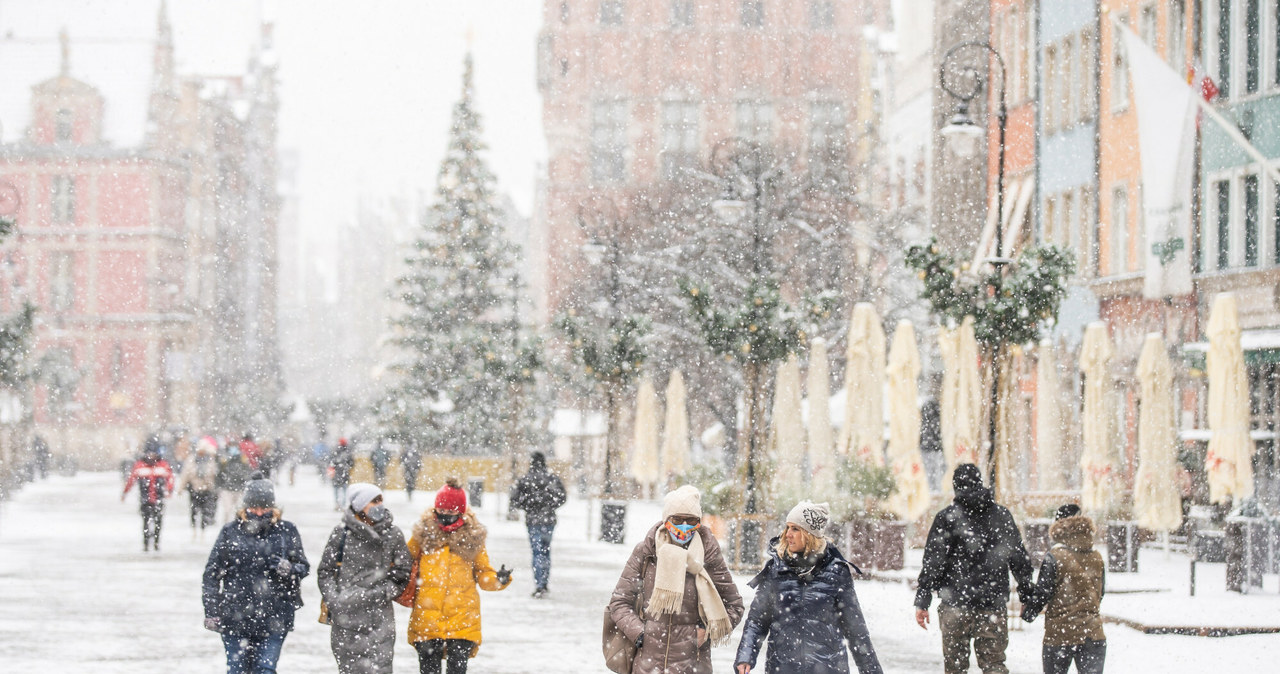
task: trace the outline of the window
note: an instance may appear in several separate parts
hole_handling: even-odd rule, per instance
[[[1081,75],[1082,86],[1081,119],[1088,120],[1093,119],[1095,114],[1094,107],[1096,100],[1096,76],[1094,63],[1096,39],[1092,30],[1085,30],[1080,36],[1080,47],[1078,57],[1079,68]]]
[[[54,224],[65,224],[73,222],[75,214],[74,183],[72,176],[62,175],[53,176],[51,187],[52,216]]]
[[[1245,0],[1245,94],[1258,92],[1261,81],[1261,9],[1260,0]]]
[[[1113,27],[1111,31],[1112,37],[1112,66],[1111,107],[1113,111],[1121,111],[1128,106],[1129,74],[1127,59],[1125,55],[1122,32],[1120,29]],[[1127,24],[1126,16],[1121,16],[1121,23]]]
[[[1157,38],[1158,32],[1157,11],[1155,5],[1147,5],[1140,8],[1139,19],[1138,34],[1145,43],[1154,50],[1157,49]]]
[[[761,28],[764,24],[764,9],[763,0],[741,0],[741,22],[743,27],[752,28]]]
[[[1231,12],[1232,0],[1218,0],[1218,23],[1216,37],[1217,54],[1216,81],[1220,96],[1225,99],[1229,96],[1230,90],[1231,68],[1231,41],[1232,37],[1231,24]]]
[[[1081,69],[1077,51],[1077,42],[1071,37],[1067,37],[1064,41],[1062,47],[1062,70],[1064,85],[1061,90],[1065,95],[1065,116],[1063,127],[1073,126],[1080,119],[1080,111],[1083,106],[1084,93],[1081,88]]]
[[[1057,71],[1058,63],[1056,46],[1048,46],[1045,51],[1045,89],[1043,99],[1045,103],[1043,107],[1044,113],[1044,123],[1047,131],[1051,132],[1056,131],[1059,105],[1057,82]]]
[[[667,101],[662,104],[662,134],[663,144],[661,158],[662,177],[668,181],[681,179],[686,169],[693,167],[696,163],[698,142],[698,107],[696,103],[684,101]]]
[[[1272,231],[1273,237],[1272,241],[1274,249],[1273,252],[1273,262],[1280,265],[1280,183],[1272,183]]]
[[[1217,237],[1216,246],[1216,268],[1220,270],[1228,268],[1229,264],[1230,240],[1230,182],[1226,180],[1220,180],[1213,183],[1213,193],[1215,200],[1216,233]]]
[[[1052,196],[1045,199],[1042,217],[1043,229],[1042,239],[1044,243],[1058,245],[1061,243],[1056,225],[1056,198]]]
[[[826,181],[837,181],[843,178],[846,148],[846,121],[843,107],[839,102],[821,101],[810,104],[809,153],[809,168],[812,179]]]
[[[49,284],[49,300],[50,310],[54,312],[64,312],[72,309],[74,302],[75,285],[74,276],[74,253],[70,251],[59,251],[50,253],[48,274]]]
[[[1272,47],[1273,51],[1272,76],[1273,85],[1280,86],[1280,0],[1274,0],[1272,12]]]
[[[626,136],[627,128],[627,105],[625,100],[597,101],[592,107],[592,146],[591,155],[592,179],[602,182],[622,182],[625,178],[625,156],[627,148]]]
[[[569,23],[570,15],[570,8],[568,2],[562,1],[559,6],[559,17],[561,24],[565,24]]]
[[[1030,11],[1023,13],[1024,42],[1025,48],[1021,51],[1026,61],[1023,80],[1025,88],[1023,98],[1031,98],[1037,95],[1036,89],[1037,79],[1035,72],[1036,64],[1035,60],[1038,53],[1036,47],[1038,39],[1037,30],[1037,22],[1033,20],[1033,16]]]
[[[1062,236],[1066,239],[1068,248],[1077,252],[1077,256],[1083,248],[1080,244],[1082,232],[1077,225],[1077,213],[1075,201],[1075,196],[1070,190],[1060,195],[1059,214],[1062,224]]]
[[[694,0],[671,0],[671,10],[670,14],[671,26],[674,28],[689,28],[694,26]]]
[[[605,26],[619,26],[623,25],[624,19],[624,0],[600,0],[599,11],[599,24]]]
[[[1186,44],[1185,35],[1186,0],[1170,0],[1168,10],[1168,50],[1168,61],[1176,68],[1181,69],[1186,63],[1186,55],[1185,48]]]
[[[1243,185],[1244,209],[1244,230],[1243,234],[1244,252],[1244,265],[1248,267],[1258,266],[1259,256],[1259,176],[1255,174],[1244,176]]]
[[[759,101],[739,101],[736,105],[735,117],[737,137],[746,140],[762,145],[771,143],[773,110],[771,103]]]
[[[1111,209],[1111,240],[1110,275],[1116,275],[1127,271],[1127,263],[1129,240],[1129,202],[1126,185],[1113,187]]]
[[[1080,254],[1078,261],[1080,268],[1085,270],[1089,276],[1097,276],[1100,265],[1100,246],[1097,241],[1096,223],[1097,219],[1097,194],[1093,188],[1086,186],[1082,191],[1081,199],[1082,243],[1086,250]]]
[[[813,29],[831,29],[835,27],[835,9],[833,0],[810,0],[809,5],[809,15],[810,27]]]
[[[63,108],[58,110],[55,115],[55,139],[59,142],[66,142],[72,140],[73,130],[73,119],[71,110]]]

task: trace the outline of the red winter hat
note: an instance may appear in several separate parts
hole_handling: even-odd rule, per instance
[[[436,494],[434,506],[437,511],[445,510],[457,512],[459,514],[465,513],[467,506],[466,494],[461,488],[456,478],[450,478],[442,488]]]

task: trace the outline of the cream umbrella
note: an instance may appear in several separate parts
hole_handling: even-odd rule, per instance
[[[846,392],[846,409],[840,437],[840,450],[845,453],[853,453],[858,459],[876,466],[884,466],[883,448],[884,430],[883,405],[883,380],[885,365],[885,336],[879,319],[870,303],[858,303],[854,309],[848,341],[845,384]]]
[[[998,384],[999,402],[996,421],[997,426],[996,445],[994,454],[995,496],[997,502],[1003,505],[1012,506],[1016,498],[1015,479],[1014,481],[1016,459],[1013,450],[1013,436],[1016,431],[1015,410],[1011,402],[1014,398],[1018,375],[1015,369],[1017,358],[1014,352],[1016,347],[1001,349],[996,357],[1001,358],[1000,377]]]
[[[889,391],[890,436],[888,450],[889,464],[893,472],[897,489],[887,504],[888,509],[908,521],[916,520],[929,507],[929,491],[919,447],[921,416],[917,398],[920,363],[913,324],[907,320],[900,320],[896,328],[886,371]]]
[[[1208,382],[1208,421],[1211,432],[1205,463],[1211,502],[1218,503],[1250,496],[1253,492],[1252,457],[1254,448],[1250,435],[1250,400],[1244,365],[1236,296],[1232,293],[1221,293],[1215,299],[1208,326],[1209,348],[1207,356]]]
[[[1041,340],[1038,350],[1036,412],[1036,442],[1039,479],[1038,487],[1042,491],[1053,491],[1065,489],[1065,483],[1062,467],[1063,437],[1063,412],[1060,405],[1061,392],[1057,366],[1056,352],[1050,340]]]
[[[1169,531],[1178,527],[1182,519],[1181,506],[1177,485],[1176,450],[1171,367],[1163,340],[1159,334],[1151,333],[1146,336],[1137,367],[1137,374],[1141,387],[1141,404],[1138,431],[1139,462],[1134,484],[1134,504],[1135,518],[1139,526],[1154,531]]]
[[[804,455],[805,432],[802,418],[799,363],[795,354],[791,354],[779,367],[776,378],[772,416],[775,463],[773,471],[773,492],[779,503],[790,503],[802,496],[806,489],[802,467]]]
[[[652,487],[659,477],[656,405],[656,394],[651,377],[646,373],[641,379],[637,393],[634,432],[634,447],[630,464],[631,473],[639,483],[647,489]]]
[[[1113,353],[1105,323],[1098,321],[1087,325],[1082,344],[1079,363],[1085,378],[1084,410],[1082,414],[1083,438],[1083,451],[1080,463],[1082,474],[1081,507],[1095,513],[1106,514],[1112,504],[1115,467],[1112,456],[1109,399],[1109,363]]]
[[[943,493],[951,494],[952,474],[956,465],[963,463],[979,464],[981,405],[981,384],[978,372],[978,358],[973,316],[964,319],[958,328],[942,330],[938,338],[944,366],[940,405],[940,428],[947,468],[943,483]]]
[[[667,477],[682,478],[690,468],[688,418],[686,400],[686,391],[681,371],[677,369],[672,371],[665,392],[666,403],[661,452],[661,465]]]
[[[836,460],[832,438],[832,429],[829,403],[830,399],[829,366],[826,341],[817,337],[810,343],[810,354],[807,378],[808,408],[808,455],[812,478],[811,487],[811,499],[817,502],[824,502],[836,497]]]

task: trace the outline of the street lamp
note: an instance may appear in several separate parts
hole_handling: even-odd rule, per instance
[[[993,266],[995,272],[990,276],[993,296],[998,298],[1002,291],[1004,267],[1013,261],[1003,255],[1003,218],[1005,151],[1007,120],[1006,83],[1006,68],[1000,53],[988,43],[975,41],[958,44],[947,51],[942,60],[939,71],[939,82],[942,89],[958,101],[957,112],[941,132],[958,159],[964,159],[971,156],[983,131],[968,116],[969,104],[983,91],[990,74],[989,57],[994,57],[1000,68],[1000,84],[996,122],[998,131],[995,224],[993,256],[984,260]],[[991,355],[992,378],[990,393],[988,463],[991,482],[994,488],[996,474],[995,457],[999,400],[1000,362],[1003,344],[997,342],[992,344]],[[989,61],[984,72],[965,65],[958,73],[958,57],[962,52],[976,52]],[[949,80],[948,74],[960,75]]]

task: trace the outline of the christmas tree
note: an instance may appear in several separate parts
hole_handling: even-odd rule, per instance
[[[431,453],[466,454],[500,454],[524,444],[530,407],[522,399],[539,366],[538,349],[519,322],[519,276],[516,268],[517,248],[504,237],[503,214],[494,196],[494,178],[479,154],[484,150],[479,116],[472,105],[472,61],[469,54],[464,63],[462,98],[454,107],[449,146],[438,173],[436,195],[406,263],[406,272],[396,283],[396,294],[404,309],[393,321],[394,341],[405,356],[393,368],[400,378],[381,408],[383,423],[391,435]]]

